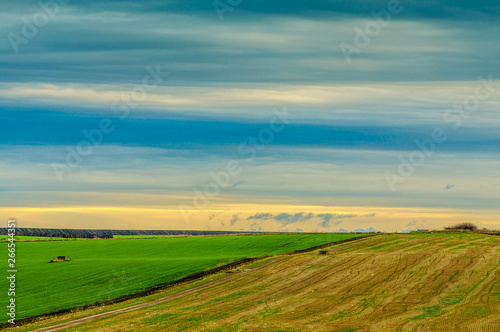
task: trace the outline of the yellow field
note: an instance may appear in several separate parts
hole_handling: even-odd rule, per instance
[[[108,317],[65,330],[72,331],[284,331],[500,331],[500,239],[494,236],[471,234],[400,234],[377,236],[331,247],[325,256],[317,251],[298,255],[282,256],[266,261],[269,265],[264,267],[248,266],[249,272],[222,273],[188,285],[181,285],[150,297],[104,308],[89,310],[40,322],[38,326],[51,324],[113,309],[121,308],[198,286],[209,285],[220,279],[218,284],[176,297],[166,302],[149,307]],[[32,330],[35,326],[28,326],[25,330]]]

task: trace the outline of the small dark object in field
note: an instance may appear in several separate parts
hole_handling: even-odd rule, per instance
[[[328,251],[326,250],[322,250],[318,253],[321,255],[327,255]]]
[[[69,261],[72,260],[68,257],[64,256],[57,256],[57,258],[55,259],[53,259],[49,262],[52,263],[61,262],[65,261]]]

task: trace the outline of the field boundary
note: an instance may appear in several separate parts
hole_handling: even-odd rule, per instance
[[[379,234],[371,234],[369,235],[364,235],[357,237],[347,239],[329,243],[324,244],[313,247],[300,250],[298,250],[288,253],[285,254],[288,255],[293,255],[303,253],[311,252],[316,250],[325,248],[330,247],[334,245],[342,244],[344,243],[351,242],[376,236]]]
[[[272,257],[276,257],[282,255],[292,255],[310,252],[340,244],[365,239],[379,234],[371,234],[328,243],[287,253],[276,255],[266,255],[255,257],[247,257],[202,271],[169,282],[156,285],[136,293],[90,304],[60,310],[40,315],[24,318],[16,321],[16,326],[26,325],[44,319],[93,308],[99,307],[105,305],[111,305],[154,294],[169,288],[185,283],[190,282],[234,268],[240,265]],[[6,323],[0,324],[0,329],[12,327],[12,324]]]
[[[63,331],[69,328],[99,320],[105,318],[142,309],[148,308],[193,294],[225,283],[229,281],[254,272],[261,270],[288,260],[290,258],[281,258],[275,257],[273,260],[250,270],[242,272],[238,274],[230,274],[209,282],[176,292],[172,294],[166,295],[156,299],[133,305],[111,310],[104,312],[90,315],[49,326],[38,328],[32,331],[47,332]]]

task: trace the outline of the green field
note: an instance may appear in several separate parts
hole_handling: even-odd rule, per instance
[[[16,283],[16,320],[59,310],[92,303],[135,293],[153,286],[181,278],[217,265],[242,258],[284,253],[359,236],[354,234],[289,234],[285,235],[190,237],[151,238],[147,239],[126,239],[62,241],[22,242],[16,244],[16,267],[18,271]],[[57,256],[68,256],[72,261],[56,263],[48,263]],[[3,271],[7,271],[7,243],[0,243],[5,256]],[[9,287],[6,278],[0,278],[0,287],[6,294]],[[0,305],[7,306],[7,296],[1,296]],[[8,320],[4,316],[2,324]]]
[[[140,238],[141,239],[160,238],[182,237],[187,237],[183,235],[113,235],[113,238],[116,239],[136,239]]]
[[[56,237],[48,237],[28,236],[16,236],[15,239],[17,241],[52,241],[73,240],[77,240],[75,239],[71,239]],[[9,236],[5,235],[0,235],[0,242],[7,242],[10,238]]]
[[[417,234],[383,234],[353,242],[334,245],[326,249],[285,257],[275,257],[244,265],[252,272],[229,274],[223,272],[189,283],[175,286],[156,294],[101,308],[94,308],[51,318],[21,327],[18,331],[31,331],[37,328],[50,326],[53,331],[77,332],[90,331],[250,331],[317,331],[321,332],[374,331],[474,331],[500,332],[500,237],[482,234]],[[84,317],[88,320],[79,324],[77,320]]]
[[[15,236],[15,241],[19,242],[34,241],[69,241],[92,240],[96,240],[92,238],[78,238],[66,237],[68,238],[60,237],[33,236]],[[116,239],[143,239],[160,238],[185,237],[189,235],[114,235],[113,238]],[[0,235],[0,242],[6,242],[10,240],[10,237],[7,235]]]

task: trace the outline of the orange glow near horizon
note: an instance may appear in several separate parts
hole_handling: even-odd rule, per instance
[[[222,206],[214,206],[209,209],[186,211],[190,218],[185,220],[179,208],[169,207],[164,208],[154,207],[81,206],[71,207],[0,207],[0,212],[5,220],[15,217],[18,221],[18,227],[33,228],[78,228],[109,229],[143,229],[230,230],[250,230],[260,226],[262,231],[295,230],[299,229],[308,232],[317,231],[324,232],[335,231],[341,228],[350,231],[373,227],[378,230],[391,232],[417,228],[439,229],[452,224],[466,221],[476,223],[479,227],[494,228],[498,223],[499,212],[495,210],[470,210],[402,207],[366,207],[346,206],[338,207],[238,204],[229,204]],[[286,214],[294,215],[300,213],[314,215],[309,220],[302,220],[284,225],[272,218],[264,219],[254,217],[258,214],[267,214],[271,215]],[[327,227],[319,227],[320,221],[317,216],[327,214],[349,217],[336,219]]]

